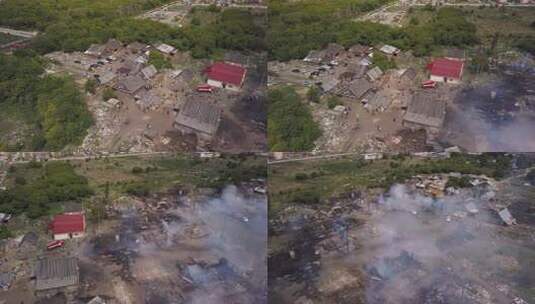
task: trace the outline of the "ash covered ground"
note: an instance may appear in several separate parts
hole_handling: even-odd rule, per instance
[[[167,195],[154,200],[123,203],[110,211],[116,214],[116,219],[105,223],[97,228],[98,232],[80,247],[80,278],[82,282],[79,298],[98,294],[114,303],[266,303],[266,263],[265,252],[267,233],[266,201],[264,197],[235,186],[227,186],[219,194],[194,197],[183,195]]]
[[[286,206],[269,221],[269,286],[271,303],[369,303],[491,303],[496,304],[535,303],[535,276],[533,271],[535,252],[535,217],[533,201],[535,189],[525,178],[525,171],[519,170],[510,177],[498,181],[485,176],[454,173],[418,175],[384,190],[373,189],[357,190],[339,194],[317,204],[294,203]],[[512,225],[506,225],[498,213],[506,208],[517,222]],[[454,187],[447,180],[463,178],[471,184],[466,187]]]

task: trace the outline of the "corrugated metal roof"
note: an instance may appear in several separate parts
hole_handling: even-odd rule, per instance
[[[208,78],[214,80],[235,85],[236,86],[241,86],[245,76],[246,70],[240,66],[228,64],[221,62],[216,62],[211,66],[206,69],[206,73]]]
[[[36,283],[36,290],[43,290],[55,288],[60,288],[78,284],[79,280],[79,271],[77,258],[73,257],[49,257],[37,261],[35,269]]]
[[[175,122],[180,125],[211,135],[215,134],[219,126],[221,111],[218,107],[207,102],[200,101],[188,100],[181,109],[176,118]]]

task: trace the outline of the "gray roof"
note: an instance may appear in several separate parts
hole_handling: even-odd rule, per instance
[[[422,91],[415,93],[411,101],[408,106],[407,112],[404,117],[405,121],[427,126],[439,128],[441,127],[444,121],[446,112],[446,105],[444,101],[440,100],[432,93]]]
[[[105,51],[105,45],[92,44],[86,51],[85,53],[90,55],[99,56]]]
[[[153,64],[142,69],[141,72],[146,79],[149,79],[153,77],[157,74],[157,70],[155,66]]]
[[[132,60],[128,59],[118,68],[117,72],[123,74],[132,74],[130,75],[136,74],[142,69],[143,65],[142,63]]]
[[[377,80],[379,78],[383,75],[383,71],[377,66],[367,72],[366,75],[373,81]]]
[[[219,127],[221,111],[218,107],[210,103],[202,101],[188,100],[181,109],[178,114],[175,121],[178,124],[210,135],[214,135]]]
[[[131,51],[137,53],[145,51],[149,47],[148,45],[136,41],[136,42],[131,43],[126,47]]]
[[[321,90],[322,88],[323,92],[328,92],[332,90],[338,85],[339,81],[335,78],[331,79],[329,79],[321,82]]]
[[[5,272],[7,273],[0,273],[0,289],[8,290],[11,285],[14,279],[14,274],[10,272]]]
[[[365,78],[356,79],[348,83],[343,83],[338,86],[335,91],[336,95],[352,98],[360,99],[367,93],[373,89],[373,85]]]
[[[55,288],[60,288],[78,284],[79,280],[79,271],[77,259],[74,257],[48,257],[37,261],[35,269],[36,283],[36,290],[43,290]]]
[[[323,51],[311,50],[308,54],[303,60],[306,61],[318,63],[320,63],[322,60],[324,53]]]
[[[105,45],[105,48],[108,52],[117,50],[122,47],[122,43],[115,39],[109,39]]]
[[[146,83],[144,79],[137,75],[135,76],[130,76],[122,78],[121,78],[115,86],[116,89],[123,91],[127,93],[133,94],[142,88],[146,85]]]
[[[116,78],[116,74],[112,72],[108,71],[107,71],[100,75],[99,75],[98,79],[100,84],[106,84],[112,81]]]
[[[391,103],[391,99],[382,91],[380,91],[368,98],[368,109],[372,110],[373,111],[378,110],[385,109],[389,107]]]
[[[162,102],[162,98],[159,96],[151,92],[143,91],[143,94],[140,94],[140,99],[138,102],[142,108],[146,109],[150,108],[154,106],[159,106]]]

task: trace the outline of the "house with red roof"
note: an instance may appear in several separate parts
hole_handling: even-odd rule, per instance
[[[464,67],[464,62],[459,60],[455,60],[443,58],[439,58],[429,63],[427,67],[430,72],[430,79],[437,82],[441,82],[457,84],[461,81]]]
[[[216,87],[223,88],[236,91],[240,90],[244,82],[246,74],[246,69],[238,65],[234,65],[222,62],[217,62],[205,69],[205,73],[207,77],[207,84]]]
[[[52,232],[54,236],[54,240],[62,240],[81,237],[85,236],[86,223],[85,218],[85,214],[81,212],[74,212],[70,213],[67,213],[56,215],[52,221],[49,225],[49,228]]]

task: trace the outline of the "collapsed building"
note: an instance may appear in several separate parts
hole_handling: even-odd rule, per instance
[[[216,106],[208,102],[199,100],[197,101],[189,99],[180,110],[176,117],[174,125],[180,131],[185,134],[196,134],[199,139],[205,141],[210,141],[217,132],[221,118],[221,110]]]

